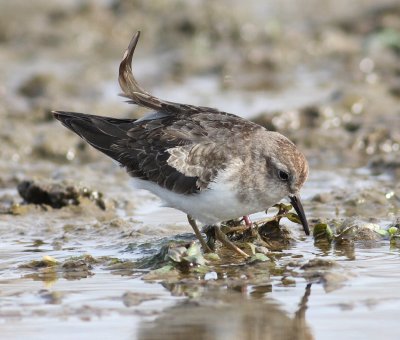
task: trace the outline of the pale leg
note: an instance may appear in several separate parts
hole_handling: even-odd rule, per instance
[[[197,226],[195,219],[194,219],[189,215],[187,215],[187,218],[189,223],[193,229],[195,233],[196,236],[200,242],[204,252],[207,253],[209,253],[213,251],[211,250],[202,236],[200,231]]]
[[[249,255],[247,254],[238,247],[228,239],[226,235],[220,230],[219,226],[215,226],[215,233],[216,239],[222,243],[223,245],[232,250],[238,254],[247,258]]]

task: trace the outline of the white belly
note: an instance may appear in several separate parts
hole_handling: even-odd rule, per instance
[[[260,206],[256,201],[248,203],[239,202],[235,189],[230,182],[227,182],[219,176],[219,180],[211,184],[209,188],[197,194],[186,195],[178,194],[163,188],[151,182],[134,178],[133,181],[136,188],[147,190],[161,198],[165,205],[182,211],[199,221],[205,224],[214,224],[220,222],[225,221],[265,210],[270,206]],[[271,205],[276,203],[272,201]]]

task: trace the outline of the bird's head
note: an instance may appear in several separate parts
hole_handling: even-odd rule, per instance
[[[265,160],[266,174],[268,178],[268,190],[273,190],[275,195],[280,198],[289,197],[290,201],[297,213],[300,219],[306,234],[309,235],[309,229],[300,198],[300,190],[307,178],[309,172],[308,163],[302,152],[288,139],[279,133],[270,131],[264,131],[263,136],[264,141],[258,145],[259,155]]]

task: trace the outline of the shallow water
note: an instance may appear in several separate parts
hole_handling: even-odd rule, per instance
[[[332,271],[334,277],[324,281],[291,276],[292,282],[287,285],[283,284],[282,275],[270,275],[266,264],[264,281],[253,283],[230,269],[217,269],[218,274],[199,275],[197,283],[182,276],[180,280],[172,284],[142,280],[143,271],[132,269],[120,272],[105,265],[95,265],[88,276],[69,277],[57,272],[44,274],[45,270],[21,269],[19,265],[40,259],[46,254],[60,261],[84,254],[89,254],[96,258],[104,256],[126,260],[135,260],[143,256],[143,249],[152,254],[157,250],[158,241],[166,237],[173,240],[177,234],[184,235],[190,231],[182,213],[160,207],[159,202],[144,192],[135,193],[139,205],[131,223],[131,229],[141,232],[134,237],[115,237],[113,229],[96,234],[91,220],[85,229],[77,230],[70,240],[65,240],[61,249],[54,250],[54,237],[62,220],[55,215],[52,228],[47,227],[42,244],[35,246],[34,242],[43,232],[29,228],[22,232],[24,223],[36,223],[29,217],[1,218],[2,239],[0,277],[2,307],[0,316],[2,338],[18,339],[30,336],[39,339],[54,336],[62,338],[93,338],[113,336],[132,339],[174,339],[192,337],[199,339],[223,339],[230,338],[251,339],[278,338],[333,339],[338,337],[357,338],[364,334],[366,339],[377,339],[382,331],[381,324],[385,327],[385,337],[395,337],[398,333],[395,315],[400,301],[400,273],[396,270],[400,264],[399,248],[391,248],[388,241],[378,242],[369,247],[358,245],[347,251],[329,249],[325,251],[314,246],[312,238],[301,237],[300,230],[295,234],[302,239],[279,256],[278,263],[282,264],[294,259],[304,263],[313,258],[333,259],[338,265]],[[315,171],[302,194],[306,200],[318,189],[347,186],[350,171],[342,170],[333,176],[325,171]],[[126,293],[132,294],[132,300],[123,297]],[[10,230],[13,226],[20,231],[16,234]],[[313,214],[307,202],[309,216]],[[229,279],[238,280],[233,286]],[[263,270],[262,262],[256,269]],[[45,226],[39,219],[35,222]],[[141,252],[140,243],[145,245]],[[122,232],[115,228],[117,234]]]

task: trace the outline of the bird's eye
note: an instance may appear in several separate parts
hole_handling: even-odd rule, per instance
[[[285,182],[289,180],[289,174],[286,172],[282,170],[279,170],[278,172],[278,176],[280,180],[285,181]]]

